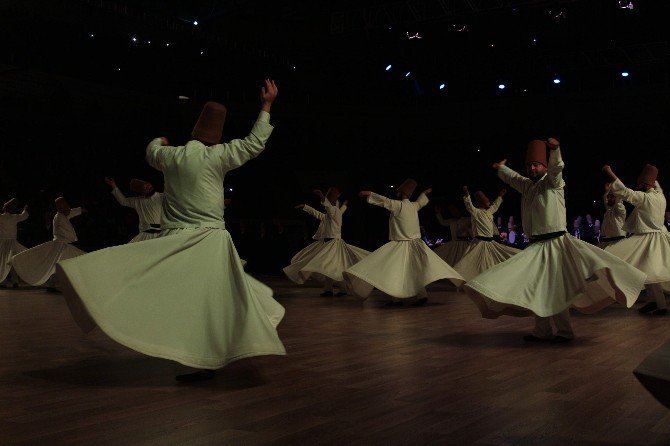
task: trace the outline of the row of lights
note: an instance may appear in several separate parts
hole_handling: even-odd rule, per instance
[[[627,71],[622,71],[619,76],[626,78],[630,76],[630,73]],[[507,88],[507,84],[501,83],[497,85],[499,90],[504,90]],[[561,82],[561,78],[557,77],[553,79],[553,83],[558,86]],[[447,87],[445,83],[442,83],[438,86],[439,90],[443,90]],[[392,67],[392,64],[388,64],[385,69],[386,72],[391,71]],[[407,78],[411,76],[411,71],[407,71],[403,77]],[[524,92],[528,90],[524,90]]]

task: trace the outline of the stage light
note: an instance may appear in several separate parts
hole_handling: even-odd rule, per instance
[[[147,44],[151,44],[151,41],[149,40],[148,39]]]
[[[183,95],[179,95],[178,98],[180,100],[189,100],[189,97]]]
[[[117,71],[121,71],[121,68],[117,68]]]
[[[411,74],[411,72],[409,71],[405,73],[405,76],[406,78],[410,76]]]
[[[166,42],[166,47],[169,47],[170,45],[169,41],[167,44]]]
[[[296,70],[296,66],[291,67],[294,69],[292,70]]]
[[[632,10],[634,9],[634,5],[632,1],[621,1],[621,0],[617,3],[619,3],[619,7],[622,9],[627,9]]]
[[[498,87],[500,90],[504,90],[506,87],[506,85],[504,84],[499,84]]]
[[[202,51],[201,50],[200,55],[204,55],[204,51]]]
[[[94,34],[90,34],[90,37],[93,38],[95,37]]]
[[[198,21],[197,20],[193,22],[194,27],[195,26],[198,26]]]
[[[537,38],[533,38],[532,41],[533,43],[537,43]]]
[[[229,188],[229,190],[228,188],[229,192],[233,192],[233,188]]]
[[[621,72],[621,76],[624,77],[629,77],[629,72],[623,71],[625,72]]]
[[[411,36],[409,32],[406,32],[406,34],[407,38],[411,40],[412,39],[422,39],[422,37],[418,32]]]
[[[560,78],[554,78],[553,81],[554,84],[560,84],[561,82]]]
[[[392,185],[389,187],[393,189],[395,187]]]
[[[439,88],[440,90],[444,90],[446,86],[447,85],[443,83],[441,84],[440,84]]]
[[[136,37],[132,37],[131,39],[133,42],[137,42],[137,38]]]
[[[386,66],[385,71],[390,71],[392,67],[392,65],[390,64]]]

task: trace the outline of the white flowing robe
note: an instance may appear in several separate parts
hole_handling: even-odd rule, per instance
[[[464,199],[465,206],[471,216],[472,224],[472,232],[475,237],[480,237],[485,239],[477,239],[473,240],[464,256],[461,259],[453,268],[467,280],[470,280],[482,272],[520,252],[518,249],[491,240],[498,231],[493,222],[493,216],[502,203],[502,199],[499,195],[488,209],[478,208],[472,204],[471,198],[468,194]]]
[[[210,369],[219,368],[234,360],[257,355],[285,355],[285,350],[276,329],[284,315],[284,308],[274,300],[272,290],[244,272],[243,267],[224,222],[224,179],[227,172],[240,166],[261,153],[272,131],[268,113],[262,112],[246,139],[207,147],[194,139],[181,147],[161,146],[161,139],[154,139],[147,148],[147,162],[164,173],[163,229],[165,237],[105,249],[59,264],[59,274],[66,283],[64,292],[73,315],[85,332],[98,325],[105,333],[118,342],[144,354],[173,360],[192,367]]]
[[[670,235],[664,225],[664,215],[666,207],[666,198],[658,182],[648,192],[635,191],[624,186],[620,180],[616,180],[612,186],[612,190],[616,196],[635,206],[625,222],[624,229],[633,235],[606,248],[606,251],[613,254],[647,274],[646,284],[670,282]]]
[[[601,249],[579,240],[566,233],[556,237],[531,243],[525,250],[485,271],[467,283],[465,289],[485,318],[496,318],[501,315],[528,316],[534,314],[541,317],[549,317],[560,313],[572,306],[585,313],[593,313],[615,302],[631,307],[635,303],[647,275]],[[559,148],[550,152],[547,174],[535,182],[518,174],[505,165],[497,171],[500,178],[522,194],[522,216],[524,232],[532,237],[566,231],[566,217],[564,193],[565,184],[562,175],[564,165]]]
[[[126,197],[118,187],[112,190],[112,194],[121,205],[132,208],[137,212],[139,223],[139,234],[128,242],[131,243],[155,238],[160,235],[160,227],[162,210],[163,194],[155,191],[151,196]]]
[[[598,245],[601,249],[605,249],[608,246],[615,244],[621,240],[603,240],[613,238],[624,237],[626,236],[626,232],[623,228],[626,218],[626,210],[620,197],[616,197],[614,205],[610,206],[609,207],[607,198],[608,194],[606,192],[603,198],[605,208],[605,212],[601,226],[601,241]]]
[[[86,253],[70,244],[77,240],[76,232],[70,220],[82,214],[81,207],[71,209],[68,215],[57,212],[54,217],[52,226],[53,234],[53,240],[23,251],[12,258],[12,265],[21,279],[30,285],[37,286],[47,283],[56,271],[56,266],[59,261],[74,258]]]
[[[427,246],[421,238],[418,211],[428,204],[428,198],[422,192],[414,203],[408,199],[394,200],[372,193],[367,199],[368,203],[382,207],[389,211],[389,242],[344,272],[344,277],[349,291],[362,298],[367,298],[374,288],[396,298],[409,298],[425,293],[425,286],[440,279],[450,279],[456,286],[460,286],[464,281],[462,277]]]
[[[21,244],[17,241],[17,224],[27,219],[29,215],[27,211],[23,210],[21,214],[16,214],[7,212],[0,214],[0,282],[4,281],[10,273],[12,267],[11,262],[12,257],[17,254],[26,250],[26,247]]]

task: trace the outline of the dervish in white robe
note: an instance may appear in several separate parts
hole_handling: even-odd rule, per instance
[[[240,166],[262,153],[272,131],[269,110],[277,91],[274,82],[267,81],[262,95],[263,107],[247,138],[220,143],[226,110],[223,105],[213,102],[206,103],[192,134],[193,139],[184,146],[168,146],[166,138],[157,138],[149,143],[146,152],[147,162],[164,174],[163,236],[147,241],[108,248],[59,264],[59,275],[67,284],[64,292],[73,315],[83,330],[88,331],[97,325],[114,340],[141,353],[175,361],[187,366],[207,370],[206,375],[189,374],[177,376],[178,381],[210,378],[214,370],[236,360],[259,355],[285,355],[285,350],[276,330],[286,311],[274,299],[271,289],[245,273],[224,220],[224,179],[227,172]]]
[[[493,216],[503,202],[504,188],[492,204],[482,191],[477,191],[475,195],[478,207],[474,206],[467,188],[463,188],[465,193],[463,198],[467,211],[471,214],[472,232],[475,236],[466,253],[453,268],[464,277],[467,282],[482,272],[520,252],[518,249],[494,241],[494,236],[497,232],[497,228],[493,223]]]
[[[112,189],[112,194],[121,205],[132,208],[137,212],[139,223],[139,234],[132,238],[129,243],[138,242],[155,238],[159,236],[161,231],[161,218],[163,199],[163,194],[155,191],[151,183],[133,178],[130,183],[130,189],[139,195],[135,197],[126,197],[117,186],[113,178],[105,178],[105,180]]]
[[[456,206],[448,206],[453,218],[443,219],[440,208],[436,206],[436,218],[441,225],[449,228],[451,240],[436,247],[433,251],[452,267],[459,262],[468,250],[472,239],[472,222],[470,217],[461,216],[460,212]]]
[[[31,285],[36,286],[46,284],[51,291],[60,285],[55,279],[56,266],[59,261],[69,259],[83,255],[85,252],[70,244],[78,240],[75,230],[70,220],[81,215],[84,211],[82,207],[71,208],[63,197],[58,197],[55,202],[57,211],[54,217],[52,226],[53,234],[53,240],[23,251],[12,258],[12,265],[22,280]]]
[[[415,304],[423,304],[427,299],[426,285],[441,279],[448,279],[458,287],[464,282],[464,278],[429,248],[421,238],[418,211],[429,203],[427,196],[432,190],[428,189],[420,194],[416,201],[409,201],[417,185],[414,180],[408,179],[398,189],[398,200],[394,200],[369,191],[362,191],[359,195],[366,198],[368,203],[385,208],[390,212],[389,221],[389,241],[343,273],[347,289],[357,296],[366,299],[375,288],[397,299],[417,298]]]
[[[616,302],[629,307],[634,304],[646,278],[645,274],[602,249],[579,240],[566,232],[566,214],[564,192],[565,183],[562,176],[564,166],[558,142],[551,137],[547,142],[535,140],[529,144],[526,163],[530,178],[522,176],[505,165],[505,160],[495,164],[500,178],[522,194],[522,221],[524,232],[530,235],[531,243],[526,249],[507,260],[487,270],[467,283],[464,287],[485,318],[496,318],[504,314],[519,316],[535,315],[535,328],[532,334],[523,337],[527,341],[566,342],[574,337],[568,312],[571,306],[584,313],[592,313]],[[546,145],[550,148],[549,163],[546,162]],[[554,336],[550,320],[556,325],[557,332]]]
[[[621,198],[615,195],[611,190],[611,184],[607,183],[605,187],[605,193],[603,199],[605,208],[605,212],[602,223],[600,227],[600,241],[598,245],[601,249],[605,249],[609,246],[613,245],[626,238],[626,232],[624,229],[624,225],[626,218],[626,210]]]
[[[8,277],[14,288],[18,287],[19,283],[18,276],[12,267],[11,262],[12,257],[17,254],[28,249],[17,241],[17,224],[27,219],[29,215],[27,211],[27,206],[25,206],[20,214],[14,213],[17,205],[17,200],[13,198],[4,204],[0,216],[0,283],[3,283]]]
[[[651,301],[641,308],[639,312],[660,315],[667,314],[667,305],[663,287],[668,288],[670,277],[670,236],[664,225],[664,215],[666,207],[666,199],[660,186],[656,179],[658,171],[655,166],[646,165],[638,180],[638,190],[629,189],[618,179],[609,166],[605,166],[605,171],[613,178],[612,192],[619,198],[633,205],[634,209],[625,221],[624,228],[631,236],[611,246],[607,247],[606,251],[613,254],[646,273],[647,277],[645,283],[647,296]]]
[[[307,213],[320,221],[321,236],[323,243],[317,245],[319,248],[310,252],[310,254],[284,268],[284,272],[295,283],[302,284],[310,278],[324,282],[324,289],[320,296],[333,296],[333,285],[337,284],[340,291],[335,296],[347,295],[342,284],[343,278],[342,273],[371,253],[362,249],[344,242],[341,237],[342,218],[347,209],[347,203],[339,204],[340,191],[332,186],[324,197],[320,191],[315,191],[320,197],[326,212],[320,212],[307,205],[298,205]]]

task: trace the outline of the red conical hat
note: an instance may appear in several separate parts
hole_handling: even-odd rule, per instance
[[[546,154],[547,147],[545,141],[537,140],[533,140],[528,144],[526,158],[526,164],[536,162],[541,164],[547,167],[547,152]]]
[[[134,192],[138,194],[144,194],[144,189],[148,182],[142,180],[136,179],[131,179],[130,184],[130,189]]]
[[[340,190],[336,187],[331,187],[327,190],[326,195],[326,199],[333,203],[338,200],[341,195]]]
[[[489,204],[490,206],[490,201],[486,195],[481,191],[476,191],[475,194],[475,201],[479,207],[488,207]]]
[[[407,198],[410,198],[414,192],[417,186],[417,182],[415,180],[408,178],[398,187],[397,192],[399,194],[403,194],[407,196]]]
[[[57,211],[65,213],[69,213],[70,209],[71,209],[70,206],[64,197],[59,197],[55,199],[55,206]]]
[[[648,163],[643,169],[638,178],[638,184],[645,184],[650,186],[654,186],[657,179],[658,173],[658,169],[654,166]]]
[[[12,198],[5,203],[4,204],[2,209],[4,213],[5,212],[13,213],[16,209],[18,202],[15,198]]]

